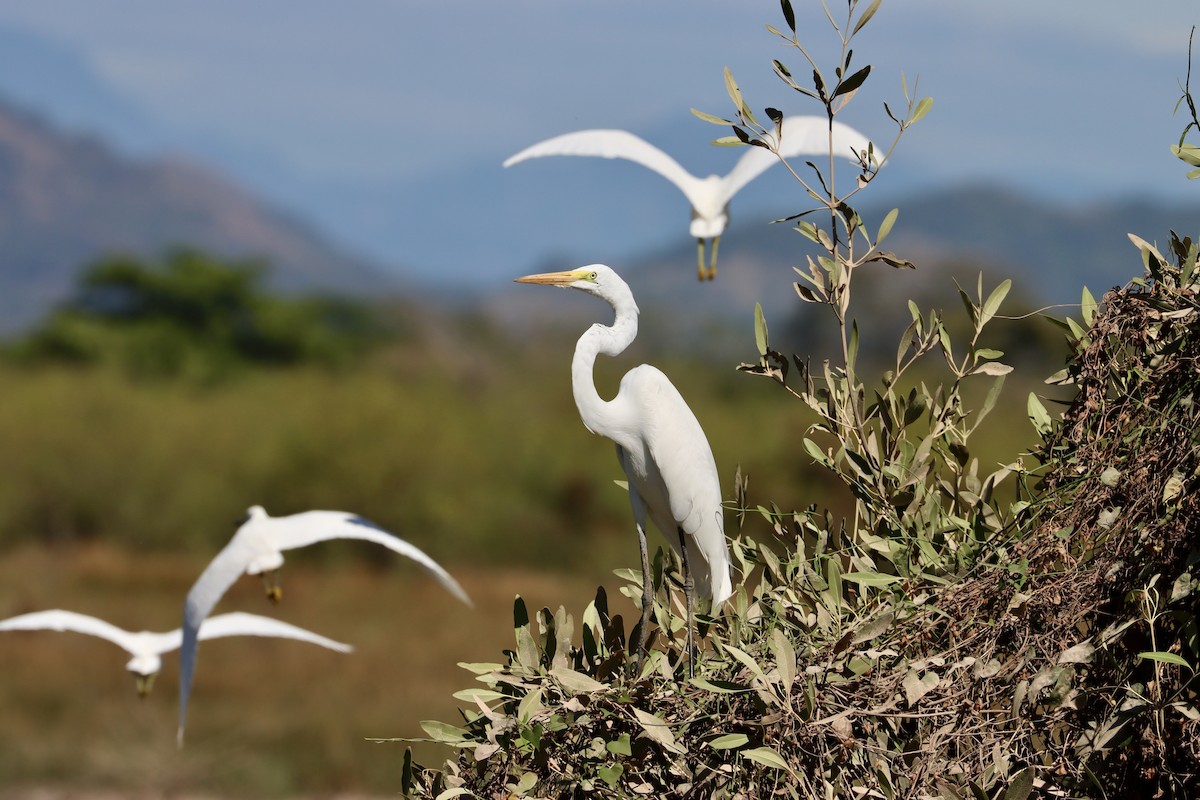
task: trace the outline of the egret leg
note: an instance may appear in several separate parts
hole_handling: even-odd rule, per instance
[[[639,523],[637,527],[643,582],[643,590],[641,616],[639,623],[639,632],[637,648],[635,655],[639,668],[641,660],[647,653],[648,630],[652,613],[654,598],[654,593],[645,532],[643,523]]]
[[[273,604],[278,604],[282,598],[282,590],[279,580],[279,570],[269,570],[262,573],[262,579],[267,597]]]
[[[688,563],[688,554],[686,536],[682,528],[676,528],[679,538],[684,580],[685,599],[687,615],[687,633],[686,640],[689,677],[694,677],[694,664],[693,651],[694,647],[693,634],[694,623],[693,618],[693,604],[694,586]]]
[[[706,280],[706,269],[704,253],[704,239],[697,239],[698,253],[698,280],[702,282]]]
[[[710,255],[710,266],[707,275],[707,280],[714,280],[717,273],[717,256],[720,237],[719,236],[712,238],[712,247]]]

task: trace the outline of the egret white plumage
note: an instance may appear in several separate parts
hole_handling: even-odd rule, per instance
[[[654,596],[645,533],[646,517],[650,517],[683,559],[688,620],[689,660],[692,640],[692,570],[696,573],[701,594],[712,599],[714,610],[732,594],[729,554],[723,529],[722,498],[714,456],[699,421],[669,379],[657,368],[643,363],[623,375],[616,398],[607,401],[600,397],[594,385],[593,370],[597,354],[616,356],[625,350],[636,337],[639,311],[629,286],[608,266],[595,264],[575,270],[531,275],[515,279],[521,283],[550,285],[581,290],[607,301],[614,310],[614,325],[595,324],[578,339],[572,362],[572,388],[578,410],[586,428],[615,442],[619,461],[627,477],[630,501],[638,535],[643,582],[643,591],[638,654],[644,653]]]
[[[471,605],[470,599],[455,579],[419,548],[357,515],[338,511],[309,511],[281,517],[270,517],[262,506],[248,508],[247,516],[230,541],[210,563],[189,591],[184,608],[181,658],[179,743],[182,743],[188,701],[197,653],[198,631],[203,621],[234,581],[243,574],[263,574],[268,596],[275,603],[282,597],[276,575],[284,560],[281,552],[333,539],[355,539],[373,542],[415,561],[433,574],[443,586],[465,604]]]
[[[728,224],[728,203],[738,191],[780,159],[807,155],[844,157],[856,163],[867,163],[871,141],[854,129],[838,121],[816,116],[793,116],[783,119],[777,154],[759,146],[750,146],[727,175],[698,178],[681,167],[672,157],[635,135],[624,130],[596,129],[563,134],[530,146],[504,161],[503,166],[508,167],[529,159],[547,156],[588,156],[626,159],[642,165],[666,178],[681,190],[691,204],[690,234],[698,241],[698,276],[701,281],[715,278],[719,239]],[[706,239],[712,239],[711,263],[706,271],[704,256]],[[764,138],[774,144],[774,133],[768,133]]]
[[[125,668],[135,676],[137,693],[144,697],[151,691],[155,677],[162,667],[161,655],[181,647],[182,629],[161,633],[145,631],[133,632],[122,629],[96,617],[64,610],[48,610],[25,614],[0,621],[0,631],[31,630],[47,630],[74,632],[98,637],[116,644],[132,656]],[[308,642],[343,653],[351,652],[351,646],[277,620],[248,613],[234,612],[205,619],[197,634],[200,640],[234,636],[257,636],[285,638]]]

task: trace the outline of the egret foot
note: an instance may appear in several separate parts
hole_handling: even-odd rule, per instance
[[[274,604],[280,603],[282,598],[282,589],[279,583],[277,570],[272,570],[261,574],[267,598]]]
[[[717,270],[717,256],[720,237],[719,236],[712,238],[712,247],[710,255],[710,266],[704,279],[710,281],[716,278]]]

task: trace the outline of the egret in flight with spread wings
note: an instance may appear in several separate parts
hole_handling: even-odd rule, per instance
[[[689,668],[692,645],[693,571],[701,594],[711,598],[714,610],[732,595],[730,560],[723,528],[722,499],[714,456],[699,422],[669,379],[657,367],[641,364],[623,375],[616,398],[606,401],[599,396],[592,377],[597,354],[618,355],[636,338],[639,309],[627,284],[609,266],[595,264],[571,271],[531,275],[516,279],[520,283],[541,284],[578,289],[608,301],[616,315],[612,327],[596,323],[577,341],[572,362],[572,389],[577,406],[586,429],[615,441],[620,464],[627,477],[629,495],[638,535],[644,592],[637,655],[644,653],[654,596],[645,533],[647,515],[680,553],[683,562],[688,621]]]
[[[311,511],[273,518],[259,505],[249,508],[246,518],[227,545],[210,563],[189,591],[184,607],[180,687],[180,716],[178,740],[182,743],[188,701],[197,653],[197,634],[201,624],[230,586],[243,574],[262,574],[268,597],[276,603],[282,597],[277,577],[284,560],[282,552],[333,539],[356,539],[374,542],[415,561],[431,572],[445,588],[467,605],[471,605],[470,599],[455,579],[420,549],[359,516],[340,511]]]
[[[125,668],[135,676],[137,692],[142,698],[150,692],[157,674],[161,669],[161,655],[181,647],[182,631],[178,629],[163,633],[145,631],[135,632],[127,631],[95,617],[65,610],[49,610],[21,615],[0,621],[0,631],[27,630],[49,630],[74,632],[103,638],[120,646],[132,656]],[[345,653],[352,651],[350,646],[274,619],[241,612],[234,612],[213,617],[204,621],[199,630],[198,638],[202,640],[233,636],[263,636],[300,640]]]
[[[870,141],[856,130],[838,121],[816,116],[794,116],[783,119],[778,154],[762,147],[750,146],[727,175],[699,178],[689,173],[667,154],[633,134],[622,130],[594,129],[565,134],[535,144],[508,158],[502,165],[507,167],[532,158],[564,155],[627,159],[642,165],[666,178],[681,190],[692,206],[690,233],[698,241],[698,276],[701,281],[715,278],[719,239],[728,224],[728,204],[738,191],[780,159],[808,155],[816,156],[833,154],[864,166],[872,154]],[[704,249],[706,239],[712,239],[711,264],[705,268]],[[774,134],[769,132],[763,139],[773,140]]]

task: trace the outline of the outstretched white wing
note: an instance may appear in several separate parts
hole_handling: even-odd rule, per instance
[[[325,637],[299,627],[268,617],[242,612],[232,612],[207,618],[199,629],[199,640],[236,636],[255,636],[294,639],[318,645],[338,652],[347,653],[353,650],[351,646]]]
[[[75,632],[105,639],[118,645],[133,655],[138,655],[137,638],[131,633],[95,617],[65,610],[48,610],[25,614],[0,621],[0,631],[21,630],[52,630],[62,632]]]
[[[635,162],[661,175],[678,187],[694,206],[697,202],[695,196],[702,182],[683,168],[672,158],[661,150],[635,135],[624,130],[606,129],[592,129],[561,135],[530,146],[503,162],[504,168],[532,158],[548,156],[587,156],[613,159],[618,158]]]
[[[436,562],[417,547],[363,518],[346,512],[330,511],[310,511],[283,517],[275,517],[270,520],[272,542],[281,550],[295,549],[331,539],[356,539],[374,542],[415,561],[431,572],[445,588],[468,606],[472,605],[470,598],[454,578]]]
[[[723,181],[726,201],[752,180],[783,158],[790,158],[803,155],[826,156],[830,153],[831,135],[832,134],[832,155],[858,162],[857,152],[865,154],[870,144],[869,139],[851,127],[835,120],[831,128],[827,117],[811,116],[793,116],[784,118],[782,126],[782,144],[777,155],[766,148],[751,146]]]
[[[193,585],[186,598],[183,618],[180,663],[180,717],[177,739],[181,746],[196,657],[199,628],[213,608],[228,589],[245,570],[253,554],[252,548],[247,545],[245,540],[236,535],[216,556]]]

